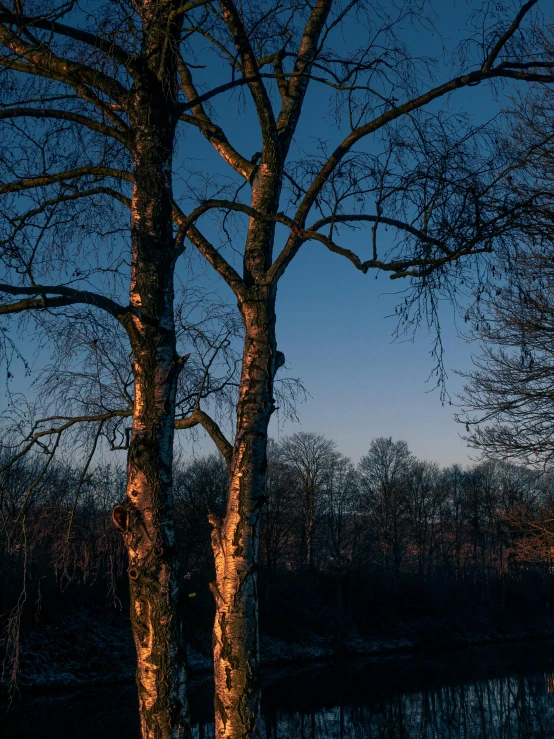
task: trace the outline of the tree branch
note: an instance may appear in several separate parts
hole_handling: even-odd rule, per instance
[[[99,90],[116,102],[123,105],[127,98],[128,92],[124,86],[115,79],[86,65],[58,56],[46,46],[37,46],[26,42],[5,26],[0,25],[0,44],[9,49],[16,55],[15,59],[5,56],[0,56],[0,65],[9,68],[19,71],[49,78],[66,83],[77,90],[83,92],[83,83]],[[105,103],[101,109],[106,109]]]
[[[2,7],[0,14],[0,23],[16,26],[23,31],[30,27],[48,31],[76,40],[98,49],[123,66],[132,74],[136,68],[136,58],[113,41],[109,41],[87,31],[81,30],[53,20],[38,16],[29,16],[13,13]]]
[[[521,8],[514,20],[508,29],[498,40],[486,59],[481,68],[481,71],[485,73],[489,72],[497,58],[508,41],[517,31],[523,19],[527,13],[533,6],[537,4],[538,0],[528,0]]]
[[[458,260],[462,256],[472,254],[487,253],[491,252],[491,247],[476,248],[471,244],[450,252],[443,248],[446,253],[443,257],[425,258],[415,258],[388,262],[376,259],[363,261],[352,251],[340,246],[328,237],[311,230],[296,229],[291,236],[291,243],[298,242],[298,247],[307,240],[316,240],[326,246],[329,250],[346,258],[359,270],[366,274],[369,269],[378,269],[388,272],[392,272],[391,279],[410,276],[415,277],[423,277],[428,275],[445,264]],[[266,274],[266,280],[272,280],[279,279],[288,263],[285,248],[278,258]]]
[[[305,27],[298,51],[290,81],[287,86],[286,92],[283,96],[283,103],[276,123],[279,136],[287,150],[301,113],[302,106],[309,83],[309,73],[316,56],[320,36],[333,4],[333,0],[317,0]]]
[[[323,218],[313,223],[307,230],[310,231],[317,231],[327,225],[336,223],[363,222],[382,223],[407,232],[421,240],[437,247],[444,251],[448,251],[441,240],[432,237],[410,224],[399,220],[378,215],[354,214],[339,214]]]
[[[90,175],[98,175],[104,177],[110,177],[130,182],[133,182],[133,174],[127,171],[108,167],[101,165],[87,165],[79,168],[28,178],[24,178],[0,186],[0,194],[12,193],[34,188],[45,187],[54,183]]]
[[[125,196],[119,192],[109,187],[96,187],[85,190],[68,194],[60,194],[53,198],[41,202],[39,206],[31,209],[21,215],[15,216],[11,219],[16,223],[10,235],[4,239],[0,239],[0,246],[10,243],[16,234],[26,227],[29,219],[44,212],[49,207],[59,205],[59,204],[97,195],[107,195],[117,200],[129,209],[131,208],[131,199]]]
[[[178,16],[189,12],[194,9],[210,4],[214,0],[191,0],[191,2],[186,3],[172,11],[170,15],[172,19]]]
[[[202,102],[237,85],[233,82],[218,87],[204,95],[198,95],[189,69],[185,62],[179,58],[178,65],[182,88],[189,100],[182,108],[181,120],[189,123],[198,127],[202,133],[232,168],[248,180],[255,168],[251,162],[237,152],[235,148],[231,145],[221,127],[214,124],[205,111]],[[193,116],[184,114],[187,109],[192,109]]]
[[[202,425],[226,460],[228,466],[230,466],[232,459],[233,447],[224,435],[219,426],[209,415],[197,407],[188,417],[175,420],[175,429],[182,429],[191,428],[197,425]]]
[[[231,288],[239,300],[244,298],[246,289],[245,285],[239,274],[235,270],[193,224],[194,218],[186,217],[177,205],[173,204],[173,217],[179,228],[176,241],[180,243],[184,242],[185,238],[189,239]]]
[[[0,109],[0,120],[22,117],[43,118],[48,118],[65,120],[77,123],[86,127],[94,131],[117,140],[129,149],[130,147],[130,140],[126,132],[112,126],[106,126],[100,122],[83,115],[63,110],[53,110],[45,108],[42,109],[29,107],[20,107],[16,108]]]
[[[528,73],[511,69],[509,63],[503,62],[495,68],[482,68],[454,78],[436,87],[397,106],[392,107],[384,113],[363,125],[356,128],[341,142],[324,164],[308,189],[293,219],[299,224],[303,224],[310,210],[328,179],[337,166],[357,142],[395,120],[422,107],[455,90],[476,85],[483,81],[500,77],[505,77],[530,81],[554,82],[554,74]],[[525,4],[516,18],[517,26],[513,31],[517,30],[523,18],[538,0],[531,0]],[[495,59],[512,34],[507,32],[491,52]],[[548,69],[554,67],[554,63],[542,63],[542,67]],[[300,244],[291,248],[291,259]]]
[[[260,78],[260,73],[256,57],[251,46],[249,38],[233,0],[219,0],[219,5],[223,14],[223,18],[230,32],[241,60],[244,77],[253,79],[248,84],[256,109],[261,127],[262,139],[265,145],[271,143],[274,147],[277,136],[276,123],[271,103],[267,91]]]
[[[67,429],[79,423],[103,422],[116,417],[128,417],[132,415],[132,410],[127,409],[125,410],[113,410],[99,415],[68,417],[62,416],[56,416],[39,420],[34,424],[34,428],[43,423],[47,423],[51,421],[60,420],[65,422],[58,426],[45,429],[41,431],[31,432],[27,438],[28,442],[22,449],[0,468],[0,473],[5,471],[28,452],[41,438],[56,434],[59,436]]]
[[[122,323],[126,323],[126,318],[129,314],[129,309],[106,297],[89,291],[84,291],[61,285],[51,286],[36,285],[31,287],[16,286],[5,284],[0,284],[0,293],[11,295],[20,295],[37,296],[6,305],[0,305],[0,314],[7,314],[20,313],[26,310],[44,309],[76,304],[87,304],[101,309],[109,313]],[[46,298],[47,293],[57,297]]]

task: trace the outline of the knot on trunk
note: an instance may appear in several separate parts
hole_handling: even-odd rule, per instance
[[[130,500],[123,503],[115,505],[112,510],[112,521],[122,537],[128,552],[131,564],[148,561],[158,561],[164,557],[166,550],[162,541],[152,535],[145,522],[141,511],[136,508]]]
[[[122,533],[126,531],[128,527],[130,518],[130,513],[127,507],[123,504],[116,504],[112,510],[112,520],[116,528]]]

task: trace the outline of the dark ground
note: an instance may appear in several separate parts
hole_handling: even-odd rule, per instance
[[[260,591],[264,594],[261,605],[261,651],[263,664],[267,666],[310,663],[322,659],[348,659],[377,655],[431,653],[477,645],[554,637],[554,621],[550,605],[551,578],[514,582],[510,587],[480,586],[430,588],[411,581],[380,588],[378,592],[367,585],[352,598],[350,608],[338,611],[333,584],[322,578],[312,583],[295,578],[283,578],[266,589],[262,578]],[[135,657],[129,622],[125,587],[121,586],[118,605],[106,605],[106,586],[99,581],[92,586],[73,585],[63,592],[53,587],[43,600],[40,612],[28,607],[21,622],[20,659],[17,681],[21,688],[69,687],[90,686],[133,679]],[[191,674],[200,675],[210,672],[212,605],[210,592],[202,584],[193,582],[187,586],[194,597],[185,598]]]
[[[521,642],[503,646],[471,647],[462,650],[359,658],[354,660],[323,660],[306,665],[268,666],[263,670],[262,714],[268,723],[277,715],[308,716],[321,715],[339,705],[353,711],[358,707],[373,706],[373,710],[382,711],[404,694],[431,694],[451,686],[456,694],[456,686],[492,683],[505,677],[520,676],[543,677],[552,674],[554,662],[554,641]],[[138,735],[136,690],[131,678],[118,683],[68,688],[44,688],[24,689],[2,718],[2,727],[12,739],[29,739],[37,736],[60,739],[92,739],[101,736],[105,739],[135,739]],[[208,734],[213,712],[212,703],[213,692],[209,675],[198,675],[191,684],[191,702],[194,724],[203,725]]]

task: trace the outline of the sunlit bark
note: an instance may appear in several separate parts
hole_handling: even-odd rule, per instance
[[[131,93],[130,116],[135,136],[133,154],[134,184],[131,213],[132,265],[130,296],[132,312],[128,329],[133,347],[135,392],[132,433],[128,456],[128,476],[126,502],[114,508],[113,519],[122,532],[128,552],[132,626],[137,654],[137,679],[142,738],[147,739],[185,738],[190,734],[186,690],[186,658],[179,598],[178,566],[175,547],[172,478],[176,385],[182,363],[176,352],[173,281],[176,252],[172,226],[172,157],[176,120],[176,66],[166,49],[172,28],[168,21],[171,5],[152,3],[144,9],[145,57],[148,61],[143,74],[137,75]]]
[[[246,337],[238,404],[237,434],[231,467],[227,513],[223,521],[212,517],[213,530],[212,543],[216,566],[216,579],[212,586],[216,602],[214,633],[215,707],[216,737],[234,739],[259,736],[259,668],[257,568],[260,513],[263,504],[267,464],[266,453],[268,423],[273,409],[273,377],[279,362],[275,338],[275,288],[252,291],[254,298],[241,305],[246,328]]]

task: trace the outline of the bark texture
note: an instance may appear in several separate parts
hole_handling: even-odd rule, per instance
[[[243,276],[245,290],[238,302],[245,328],[245,336],[237,410],[236,433],[230,471],[227,511],[223,521],[211,520],[214,526],[212,537],[216,574],[213,590],[216,602],[214,633],[215,727],[217,739],[254,739],[260,736],[259,638],[257,578],[260,515],[265,496],[265,483],[267,464],[267,433],[269,421],[274,408],[273,382],[278,363],[275,327],[276,282],[266,279],[272,262],[275,223],[251,217],[244,251]],[[265,88],[254,82],[251,89],[261,124],[263,147],[259,165],[251,177],[252,191],[251,205],[257,212],[270,214],[278,211],[283,179],[283,162],[287,147],[281,140]],[[256,74],[257,66],[235,9],[225,0],[221,0],[222,11],[240,49],[245,70]]]
[[[133,145],[134,185],[131,216],[132,266],[130,301],[132,312],[128,329],[133,347],[134,395],[133,427],[128,456],[127,500],[113,510],[114,523],[121,530],[128,552],[132,627],[137,653],[137,678],[142,739],[183,739],[190,735],[186,687],[186,656],[179,600],[179,576],[175,545],[172,479],[174,423],[177,380],[182,364],[177,355],[174,319],[174,269],[176,254],[172,223],[172,159],[176,121],[176,67],[171,53],[178,31],[169,20],[172,7],[170,3],[152,2],[143,4],[144,46],[142,56],[143,66],[135,76],[129,107],[134,140]]]
[[[216,602],[214,634],[215,718],[216,738],[244,739],[259,736],[259,706],[260,700],[257,574],[260,513],[265,497],[267,427],[274,407],[272,393],[277,357],[275,334],[275,287],[250,289],[250,298],[241,305],[246,328],[246,337],[238,404],[237,434],[231,466],[228,505],[225,519],[210,518],[213,525],[212,542],[216,568],[216,579],[212,586]]]

